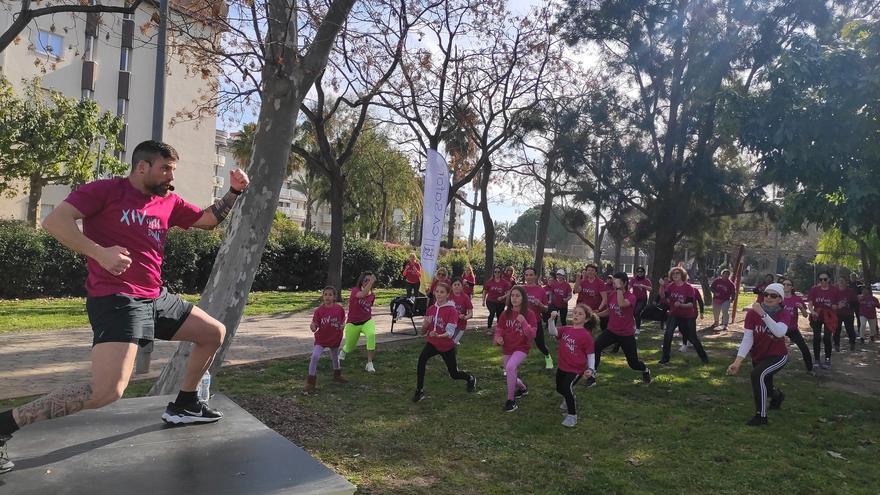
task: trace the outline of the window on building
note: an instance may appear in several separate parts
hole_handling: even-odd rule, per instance
[[[85,39],[84,49],[83,56],[83,60],[90,61],[94,61],[96,57],[96,52],[97,42],[95,37],[91,36],[86,36]]]
[[[35,48],[37,52],[59,58],[63,57],[64,50],[63,48],[64,40],[63,36],[51,32],[40,30],[37,35],[36,45]]]
[[[93,98],[93,91],[89,89],[83,89],[82,92],[82,99],[85,100],[89,100]]]
[[[45,218],[54,210],[55,205],[49,204],[41,204],[40,207],[40,213],[41,221],[46,219]]]
[[[120,63],[119,70],[125,72],[129,72],[130,70],[131,49],[123,47],[120,51]]]

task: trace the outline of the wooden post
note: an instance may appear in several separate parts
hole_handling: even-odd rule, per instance
[[[139,346],[136,357],[135,370],[135,374],[147,374],[150,370],[151,354],[153,350],[153,342],[151,342],[145,346]]]
[[[745,246],[744,244],[740,244],[734,266],[734,284],[736,289],[734,293],[734,297],[732,302],[731,317],[730,322],[731,324],[735,322],[738,300],[738,296],[740,289],[743,265],[743,261]]]

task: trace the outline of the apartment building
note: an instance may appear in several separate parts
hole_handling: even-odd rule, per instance
[[[28,80],[41,75],[43,88],[60,92],[68,97],[94,99],[104,111],[112,112],[125,120],[127,126],[119,137],[125,148],[119,158],[127,162],[136,144],[152,138],[157,46],[157,30],[150,20],[157,12],[156,4],[144,2],[134,15],[61,13],[35,19],[21,35],[18,41],[0,53],[0,77],[6,78],[21,95]],[[180,154],[175,181],[176,193],[191,202],[201,205],[211,204],[215,183],[211,178],[218,159],[215,152],[216,117],[206,116],[195,122],[180,122],[172,126],[169,122],[178,112],[194,108],[203,91],[210,87],[210,81],[189,76],[170,36],[165,76],[166,92],[164,101],[163,140],[174,146]],[[0,197],[0,218],[26,219],[27,193],[25,189],[22,194],[13,198]],[[44,191],[41,203],[41,216],[45,217],[69,192],[68,186],[47,186]],[[20,6],[19,2],[1,2],[0,7],[0,30],[6,30]],[[171,0],[171,17],[188,15],[185,0]],[[104,3],[122,5],[121,0],[112,0]]]

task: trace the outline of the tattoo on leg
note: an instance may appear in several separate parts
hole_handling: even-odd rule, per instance
[[[21,406],[15,410],[18,425],[23,426],[40,421],[62,417],[76,413],[84,409],[85,403],[92,398],[92,388],[90,384],[79,384],[57,390],[28,404]]]

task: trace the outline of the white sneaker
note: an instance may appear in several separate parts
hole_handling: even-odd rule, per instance
[[[503,376],[505,377],[507,376],[507,372],[505,368],[503,371]]]
[[[687,345],[683,345],[679,348],[679,352],[683,352],[681,353],[687,352],[688,348],[688,346]]]
[[[338,359],[339,361],[343,361],[345,359],[346,353],[344,350],[345,349],[340,349],[340,350],[338,354]]]
[[[569,427],[574,427],[577,423],[577,416],[575,415],[569,415],[567,414],[565,418],[562,422],[561,424],[564,426]]]
[[[367,362],[365,369],[368,372],[373,373],[376,371],[374,366],[372,362]]]

